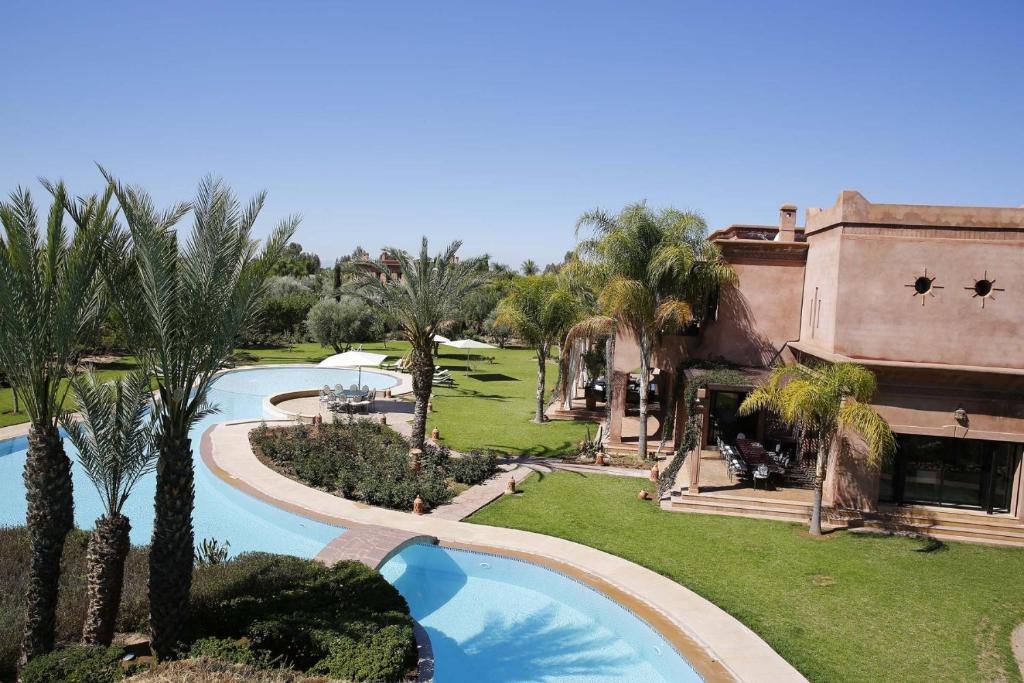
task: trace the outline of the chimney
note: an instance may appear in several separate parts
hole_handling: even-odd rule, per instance
[[[796,217],[797,207],[792,204],[784,204],[780,207],[779,222],[779,231],[774,241],[785,242],[794,242],[796,238],[795,232],[796,228]]]

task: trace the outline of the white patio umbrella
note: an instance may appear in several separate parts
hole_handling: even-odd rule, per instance
[[[493,349],[498,347],[486,343],[470,339],[462,339],[460,340],[443,342],[445,345],[461,349],[466,350],[466,356],[467,366],[469,366],[469,349]]]
[[[432,339],[436,343],[443,343],[448,344],[451,340],[444,336],[439,334],[435,334]]]
[[[319,367],[358,367],[358,383],[361,387],[361,370],[362,366],[378,367],[388,356],[360,351],[349,351],[342,353],[333,355],[318,363]]]

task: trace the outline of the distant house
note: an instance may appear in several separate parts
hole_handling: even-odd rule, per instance
[[[377,273],[382,282],[393,281],[400,281],[403,277],[401,263],[391,254],[387,250],[382,250],[377,260],[371,260],[367,251],[359,250],[353,257],[353,263]]]

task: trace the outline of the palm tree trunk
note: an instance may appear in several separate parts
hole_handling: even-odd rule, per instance
[[[423,448],[426,435],[427,407],[432,391],[433,369],[433,360],[429,344],[423,349],[414,347],[411,353],[411,365],[410,370],[412,377],[415,400],[415,407],[412,427],[411,444],[413,448]]]
[[[22,645],[21,662],[53,650],[54,643],[61,558],[66,535],[73,525],[73,498],[70,460],[65,453],[59,431],[52,423],[47,422],[41,425],[33,423],[29,431],[27,455],[23,476],[26,489],[27,517],[31,554],[27,592],[27,612]]]
[[[536,356],[538,364],[536,399],[536,408],[534,422],[539,424],[544,422],[546,369],[548,346],[546,342],[538,347]]]
[[[645,335],[641,335],[640,344],[640,363],[639,412],[639,452],[641,459],[647,459],[648,455],[647,441],[648,409],[648,391],[650,379],[650,344]]]
[[[83,631],[83,644],[110,646],[114,633],[118,609],[121,600],[125,562],[130,548],[130,521],[121,513],[96,519],[95,528],[90,538],[87,557],[88,569],[88,606]]]
[[[186,435],[165,433],[157,441],[158,454],[154,527],[149,562],[149,583],[150,621],[153,651],[160,657],[172,657],[181,640],[186,619],[194,560],[194,532],[192,522],[194,502],[194,473],[190,440]]]
[[[811,535],[818,536],[822,535],[821,519],[822,513],[823,484],[825,473],[825,468],[827,453],[825,439],[819,434],[818,443],[816,465],[813,493],[813,503],[810,527],[809,531]]]

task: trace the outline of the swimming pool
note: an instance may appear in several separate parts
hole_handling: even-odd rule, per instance
[[[680,682],[700,681],[699,676],[662,636],[629,611],[589,587],[549,569],[514,559],[426,545],[411,545],[384,564],[381,572],[407,598],[413,615],[430,634],[435,656],[435,680],[444,683],[468,681],[546,681],[564,683],[609,681]],[[214,475],[198,456],[200,435],[217,422],[263,417],[263,397],[272,394],[356,382],[357,371],[312,367],[271,367],[231,371],[217,378],[209,397],[221,410],[200,422],[191,432],[196,460],[194,523],[197,541],[207,537],[230,541],[232,554],[254,550],[313,557],[345,529],[300,516],[245,494]],[[0,441],[0,525],[21,525],[26,517],[22,476],[27,440],[22,438]],[[155,490],[155,474],[140,480],[124,511],[132,519],[132,543],[148,543],[152,530],[152,503]],[[102,510],[92,485],[77,464],[73,467],[76,525],[89,529]],[[396,384],[390,376],[363,371],[361,382],[379,390]],[[64,443],[73,459],[72,445]]]

